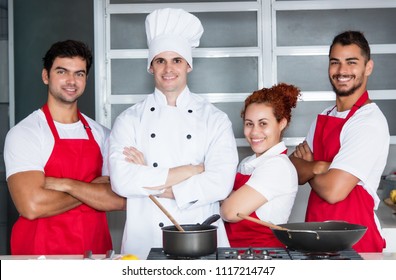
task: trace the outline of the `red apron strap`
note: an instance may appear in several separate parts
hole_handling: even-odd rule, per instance
[[[54,137],[55,141],[59,140],[60,138],[56,128],[50,112],[48,106],[47,102],[42,108],[42,109],[44,113],[48,124]]]
[[[92,133],[92,129],[91,128],[86,120],[80,112],[78,109],[78,115],[79,119],[82,123],[84,127],[84,129],[85,129],[90,140],[94,139],[94,137]]]
[[[368,99],[368,93],[366,90],[353,106],[347,116],[346,119],[347,120],[360,108],[361,108]]]

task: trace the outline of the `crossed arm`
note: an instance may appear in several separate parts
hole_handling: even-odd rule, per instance
[[[99,177],[88,183],[76,180],[65,178],[61,178],[45,177],[44,173],[40,171],[27,171],[18,173],[11,175],[8,179],[8,184],[11,196],[20,215],[28,219],[47,217],[60,214],[84,203],[97,210],[104,211],[124,210],[126,206],[125,198],[116,195],[111,189],[109,177],[105,176]]]
[[[146,189],[157,190],[162,190],[163,192],[158,196],[164,198],[175,199],[172,189],[172,186],[181,182],[193,176],[204,172],[204,167],[203,163],[198,165],[186,165],[170,168],[168,174],[165,184],[161,186],[146,187]],[[125,147],[123,153],[127,157],[124,159],[128,162],[141,165],[146,165],[143,153],[133,147]]]
[[[319,161],[314,161],[313,154],[308,144],[305,141],[296,147],[295,151],[290,155],[290,159],[296,168],[298,175],[299,184],[302,185],[308,182],[313,190],[323,199],[329,203],[333,204],[343,200],[346,198],[359,181],[359,179],[353,175],[340,169],[330,168],[331,162]]]

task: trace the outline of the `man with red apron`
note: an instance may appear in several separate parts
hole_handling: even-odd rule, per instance
[[[351,223],[367,226],[367,230],[365,234],[353,247],[357,252],[376,252],[381,251],[385,247],[384,241],[379,232],[375,222],[373,213],[374,203],[373,197],[360,185],[356,185],[344,200],[334,204],[330,204],[324,200],[313,190],[311,191],[307,207],[306,218],[306,222],[316,222],[330,220],[342,220]],[[319,115],[317,120],[313,143],[314,151],[314,161],[321,161],[332,162],[340,147],[340,142],[339,138],[343,126],[368,99],[367,90],[360,98],[352,108],[345,119],[326,115]]]
[[[297,146],[290,158],[298,171],[300,185],[310,182],[311,190],[306,213],[306,222],[320,222],[332,220],[340,220],[351,223],[366,226],[367,230],[364,236],[352,247],[359,252],[381,252],[385,246],[385,241],[381,236],[379,223],[374,211],[378,206],[379,200],[377,193],[379,181],[386,164],[389,148],[389,128],[385,117],[377,105],[370,101],[367,90],[367,81],[373,70],[374,64],[370,57],[370,46],[360,31],[347,31],[337,35],[330,46],[328,75],[336,96],[336,105],[329,110],[322,112],[311,127],[305,141]]]
[[[79,112],[77,101],[85,89],[88,73],[92,63],[92,55],[90,49],[83,42],[69,40],[54,43],[43,58],[44,64],[41,77],[48,90],[47,102],[40,110],[36,110],[9,130],[6,136],[4,154],[7,181],[11,196],[20,216],[13,227],[11,235],[11,253],[15,255],[42,255],[83,254],[87,249],[96,254],[104,254],[113,247],[105,211],[125,210],[125,199],[112,192],[105,157],[107,153],[110,130]]]
[[[63,213],[55,216],[30,220],[20,216],[13,228],[11,239],[11,250],[12,254],[17,255],[24,254],[28,255],[49,254],[83,254],[85,250],[92,250],[93,253],[104,253],[108,250],[112,249],[112,244],[107,222],[106,213],[102,211],[98,211],[84,204],[83,204]],[[53,120],[46,103],[42,109],[55,140],[53,151],[45,167],[45,174],[47,177],[68,178],[86,182],[90,182],[101,175],[103,158],[100,149],[94,138],[90,128],[84,117],[78,112],[79,118],[84,126],[89,139],[60,139]]]

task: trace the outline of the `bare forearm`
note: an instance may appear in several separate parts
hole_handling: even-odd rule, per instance
[[[48,217],[57,215],[61,214],[78,206],[82,203],[77,199],[68,194],[56,192],[55,191],[45,190],[46,194],[42,196],[36,196],[35,200],[31,201],[30,210],[27,212],[25,212],[26,218],[31,219]]]
[[[18,201],[14,199],[16,207],[20,215],[28,219],[32,220],[37,218],[41,218],[48,217],[56,215],[61,214],[76,207],[82,203],[75,198],[67,194],[49,190],[44,190],[45,194],[37,194],[31,197],[31,199],[24,202]]]
[[[68,194],[52,190],[48,190],[44,188],[45,182],[45,178],[43,172],[37,171],[27,171],[14,174],[8,178],[8,185],[12,199],[20,215],[28,219],[33,219],[52,216],[55,215],[60,214],[73,208],[81,204],[81,202]]]
[[[330,169],[325,173],[316,175],[314,178],[309,181],[312,189],[323,199],[329,203],[333,204],[343,200],[346,198],[359,181],[359,179],[351,174],[342,170],[336,169]]]
[[[332,190],[329,185],[327,179],[326,181],[326,176],[322,175],[318,175],[309,180],[310,187],[316,192],[316,194],[329,203],[333,203],[332,198],[334,195],[332,194]]]
[[[307,161],[303,159],[295,157],[296,156],[291,155],[289,158],[295,167],[297,171],[298,177],[298,181],[299,185],[303,185],[313,178],[315,175],[313,169],[314,171],[315,162],[313,161]]]
[[[75,180],[65,178],[61,179],[54,179],[58,181],[49,187],[58,191],[67,193],[82,202],[97,210],[106,211],[125,210],[126,206],[126,202],[125,198],[121,197],[116,194],[111,190],[111,186],[109,180],[100,180],[96,183],[88,183],[76,180]]]

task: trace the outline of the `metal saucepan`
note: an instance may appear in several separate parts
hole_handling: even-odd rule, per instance
[[[219,219],[221,215],[215,214],[208,218],[201,224],[190,224],[180,225],[185,231],[180,231],[174,226],[168,226],[162,227],[163,239],[163,249],[166,254],[182,257],[199,257],[211,254],[215,252],[217,248],[217,226],[211,225],[211,224]]]
[[[309,252],[332,252],[344,250],[350,248],[361,239],[367,230],[366,226],[339,221],[328,221],[326,222],[315,222],[293,223],[283,224],[277,225],[288,229],[286,230],[271,228],[276,237],[286,246],[291,249]]]

